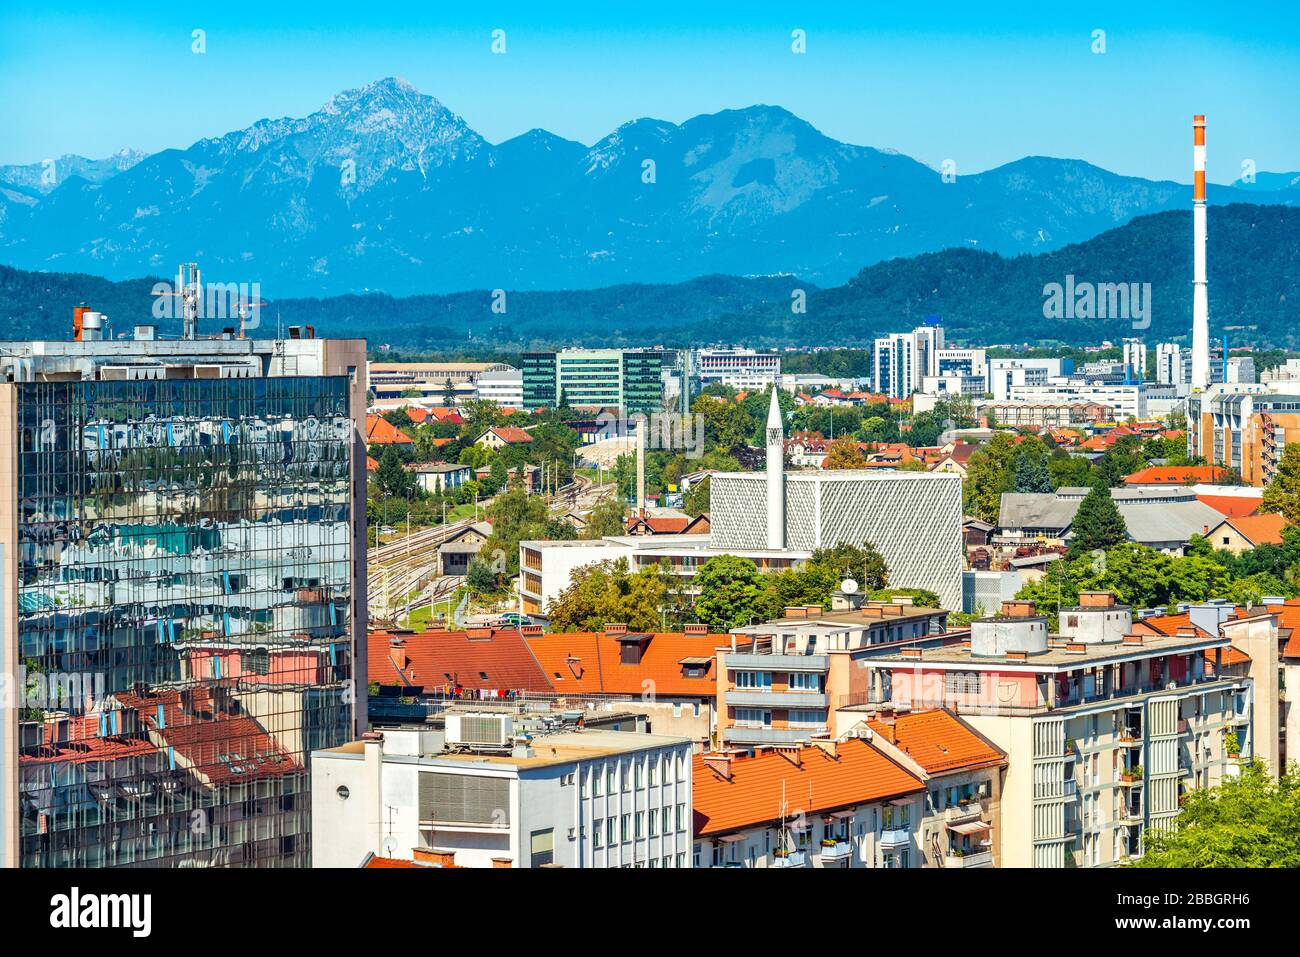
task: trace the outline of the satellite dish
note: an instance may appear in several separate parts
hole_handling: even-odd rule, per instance
[[[843,594],[853,594],[857,592],[858,588],[858,584],[853,578],[847,578],[842,581],[840,587]]]

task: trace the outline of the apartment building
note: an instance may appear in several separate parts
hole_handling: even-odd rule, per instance
[[[1107,593],[1083,593],[1079,606],[1060,610],[1060,636],[1048,636],[1047,620],[1027,602],[1005,602],[1001,614],[974,621],[969,640],[907,649],[867,660],[872,699],[907,708],[947,707],[1007,754],[1008,766],[1002,794],[1001,864],[1020,867],[1109,866],[1142,855],[1146,830],[1172,827],[1183,792],[1219,783],[1238,766],[1225,745],[1238,744],[1242,756],[1277,757],[1277,676],[1257,678],[1234,670],[1234,648],[1257,664],[1277,657],[1277,621],[1270,613],[1231,618],[1217,605],[1191,606],[1189,627],[1158,635],[1135,629],[1131,611]]]
[[[882,602],[838,591],[829,610],[816,606],[790,607],[782,619],[733,630],[728,644],[716,650],[718,740],[728,746],[777,745],[797,743],[828,735],[835,737],[845,732],[859,718],[840,715],[839,709],[866,702],[868,688],[861,662],[892,647],[947,633],[947,611],[913,606],[909,600]]]
[[[989,390],[995,401],[1004,402],[1012,398],[1011,392],[1014,387],[1043,385],[1071,374],[1074,368],[1073,360],[1054,358],[993,358],[988,361]]]
[[[309,859],[307,752],[344,742],[365,726],[365,701],[353,704],[354,661],[365,656],[365,451],[366,362],[363,341],[304,338],[295,326],[289,340],[248,340],[234,336],[159,340],[144,326],[136,339],[105,340],[83,327],[73,341],[5,342],[0,347],[0,538],[6,594],[0,672],[31,682],[21,706],[0,709],[0,865],[29,867],[305,866]]]
[[[1185,366],[1183,361],[1184,355],[1181,346],[1176,343],[1158,343],[1156,357],[1156,383],[1163,385],[1186,386],[1190,385],[1190,362]]]
[[[1279,393],[1280,383],[1254,385],[1248,384],[1213,385],[1203,392],[1189,396],[1187,400],[1187,439],[1189,456],[1202,456],[1211,464],[1236,470],[1244,482],[1257,487],[1267,486],[1275,476],[1286,445],[1300,441],[1300,389]]]
[[[357,867],[371,855],[410,860],[429,857],[462,867],[687,868],[692,866],[691,813],[692,785],[691,744],[684,739],[646,733],[569,728],[553,731],[520,729],[510,713],[448,713],[444,731],[424,726],[386,729],[340,746],[311,753],[313,867]]]
[[[919,327],[909,333],[894,333],[875,339],[873,345],[873,366],[872,387],[876,393],[904,399],[919,391],[924,377],[939,374],[937,356],[944,347],[944,334],[942,325],[934,324]],[[954,356],[950,364],[949,374],[977,374],[975,373],[957,373],[963,362]]]
[[[562,402],[571,408],[618,408],[623,415],[648,414],[661,410],[663,405],[662,369],[669,364],[660,350],[573,350],[527,353],[522,356],[523,407],[530,412],[543,408],[555,408]]]
[[[819,738],[799,746],[766,746],[696,755],[694,776],[695,867],[853,868],[988,867],[995,864],[1004,753],[951,713],[939,710],[911,714],[871,713],[863,716],[844,736]]]
[[[841,868],[860,867],[907,868],[920,867],[914,810],[921,806],[926,787],[921,779],[868,740],[856,738],[783,749],[761,748],[749,754],[721,753],[694,756],[694,825],[693,866],[721,868]]]
[[[1147,348],[1145,342],[1137,338],[1126,338],[1122,340],[1123,354],[1123,364],[1131,381],[1140,382],[1146,380]]]

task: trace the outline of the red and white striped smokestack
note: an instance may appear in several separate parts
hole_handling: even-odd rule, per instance
[[[1208,320],[1206,178],[1205,116],[1196,114],[1193,121],[1194,139],[1193,163],[1194,167],[1193,227],[1194,257],[1192,355],[1192,387],[1195,392],[1208,388],[1210,379],[1209,335]]]

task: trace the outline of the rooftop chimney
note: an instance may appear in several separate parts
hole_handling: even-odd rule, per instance
[[[1207,266],[1207,225],[1205,168],[1206,156],[1204,115],[1196,115],[1193,120],[1194,140],[1193,166],[1194,171],[1193,223],[1194,268],[1193,285],[1192,374],[1192,389],[1201,392],[1209,387],[1210,379]]]

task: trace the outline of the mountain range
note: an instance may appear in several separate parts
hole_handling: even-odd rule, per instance
[[[942,320],[951,341],[1008,344],[1062,342],[1073,346],[1136,335],[1149,341],[1187,340],[1191,310],[1191,214],[1178,210],[1142,216],[1081,243],[1048,252],[1010,256],[974,249],[951,249],[872,264],[844,284],[823,288],[794,276],[743,277],[710,275],[674,284],[625,284],[588,290],[508,291],[502,299],[488,290],[396,297],[378,293],[321,298],[273,299],[262,309],[257,336],[273,335],[287,325],[313,325],[320,335],[367,337],[372,346],[451,353],[578,345],[673,346],[739,342],[754,346],[869,345],[878,334],[911,329],[932,314]],[[1215,339],[1226,334],[1233,346],[1300,348],[1300,208],[1237,203],[1210,211],[1208,257],[1211,330]],[[0,339],[57,335],[69,327],[72,306],[83,300],[108,315],[115,330],[125,330],[151,313],[151,279],[112,282],[95,276],[30,272],[0,266]],[[1069,275],[1079,283],[1149,283],[1150,325],[1143,330],[1124,318],[1055,320],[1044,315],[1044,286],[1065,283]],[[203,320],[199,331],[213,334],[230,321]],[[163,323],[162,333],[178,334],[177,322]]]
[[[0,260],[20,269],[92,274],[114,279],[173,273],[179,262],[198,261],[208,277],[227,282],[258,282],[266,298],[326,296],[377,291],[400,296],[482,289],[575,290],[645,283],[682,283],[706,275],[797,276],[810,286],[835,286],[875,263],[948,249],[980,250],[1009,256],[1058,250],[1147,214],[1189,206],[1189,186],[1118,175],[1077,160],[1030,157],[984,172],[950,177],[898,152],[836,142],[785,109],[764,105],[700,116],[679,124],[653,119],[630,121],[590,147],[537,129],[499,144],[490,143],[434,98],[391,77],[338,95],[308,117],[262,120],[243,130],[147,156],[128,151],[99,162],[73,156],[52,163],[0,167]],[[1296,205],[1300,200],[1300,173],[1258,173],[1253,182],[1210,187],[1210,202]]]

